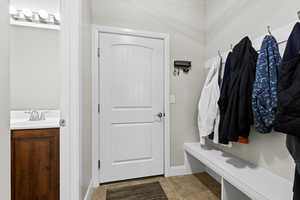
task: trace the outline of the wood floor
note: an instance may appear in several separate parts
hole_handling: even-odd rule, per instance
[[[165,178],[163,177],[156,177],[152,178],[135,180],[110,184],[105,185],[98,187],[95,191],[93,195],[93,200],[106,200],[106,193],[107,189],[117,188],[121,187],[154,182],[159,181],[169,200],[219,200],[221,195],[221,185],[212,178],[206,173],[201,173],[199,174],[189,175],[174,177]]]

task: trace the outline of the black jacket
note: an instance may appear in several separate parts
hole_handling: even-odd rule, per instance
[[[294,28],[289,38],[285,52],[283,58],[279,73],[278,98],[278,109],[274,126],[275,131],[286,133],[286,134],[300,137],[300,53],[300,23],[297,23]]]
[[[300,53],[300,23],[297,23],[294,28],[289,38],[286,49],[284,55],[283,60],[279,74],[278,98],[279,102],[279,107],[276,116],[274,127],[276,131],[288,134],[287,139],[287,147],[289,151],[293,157],[297,165],[298,170],[300,173]]]
[[[279,73],[278,99],[278,109],[274,126],[274,129],[279,132],[286,133],[286,134],[300,137],[300,56],[297,57],[287,62],[282,64],[281,69]]]
[[[250,127],[253,123],[252,104],[251,100],[252,96],[253,85],[255,78],[256,66],[258,55],[256,51],[252,46],[252,44],[249,38],[245,36],[234,48],[231,55],[230,60],[230,73],[229,78],[222,84],[224,84],[219,101],[220,113],[219,139],[221,144],[228,144],[228,142],[236,142],[247,143],[247,139],[249,135],[250,131]]]
[[[300,49],[300,24],[298,21],[294,27],[290,36],[289,37],[288,41],[284,54],[283,58],[283,62],[287,62],[293,59],[299,55]]]
[[[232,52],[230,52],[227,57],[225,65],[225,69],[224,74],[222,86],[221,85],[220,97],[218,101],[218,103],[220,111],[219,133],[219,143],[222,144],[229,144],[228,135],[225,131],[222,131],[223,127],[225,126],[224,124],[226,111],[227,107],[228,97],[230,91],[228,87],[229,87],[231,71],[231,62]]]

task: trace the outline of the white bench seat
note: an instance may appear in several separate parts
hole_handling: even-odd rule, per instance
[[[249,197],[249,199],[260,200],[291,200],[293,195],[292,188],[292,183],[285,179],[272,173],[264,168],[258,167],[235,157],[230,154],[214,148],[201,147],[199,143],[186,143],[184,146],[185,151],[192,156],[198,160],[207,167],[215,172],[222,177],[222,184],[229,183],[237,189],[242,193]],[[237,200],[241,199],[232,199],[224,197],[222,199]]]

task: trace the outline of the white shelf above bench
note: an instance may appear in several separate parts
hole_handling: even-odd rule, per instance
[[[185,151],[192,156],[198,160],[207,167],[214,171],[223,178],[222,184],[229,183],[237,189],[242,193],[246,195],[250,198],[254,200],[291,200],[293,195],[292,188],[292,183],[285,179],[281,177],[276,175],[264,168],[258,167],[235,157],[230,154],[214,148],[203,147],[198,143],[186,143],[184,146]],[[229,198],[223,197],[223,199],[239,200],[241,199],[235,199],[232,197]]]
[[[56,30],[60,30],[60,26],[59,25],[49,24],[38,23],[22,21],[18,20],[15,20],[11,18],[10,20],[10,24],[16,26],[30,27],[35,28],[47,29]]]

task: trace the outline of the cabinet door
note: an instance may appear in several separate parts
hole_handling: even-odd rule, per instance
[[[40,130],[22,130],[12,131],[12,200],[59,200],[59,129],[42,129]]]

